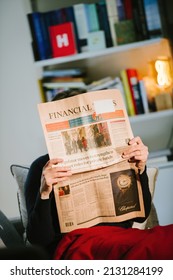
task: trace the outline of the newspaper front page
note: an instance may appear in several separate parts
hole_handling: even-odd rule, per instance
[[[130,124],[121,93],[116,89],[105,90],[90,92],[56,101],[38,104],[38,108],[41,122],[50,158],[62,158],[63,162],[60,166],[67,166],[71,168],[73,174],[68,181],[58,183],[54,188],[57,209],[61,228],[61,232],[67,232],[77,228],[88,227],[104,222],[118,222],[137,217],[144,217],[144,209],[141,186],[135,166],[122,159],[121,155],[123,150],[128,146],[128,142],[133,136]]]

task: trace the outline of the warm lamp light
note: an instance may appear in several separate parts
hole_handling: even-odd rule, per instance
[[[148,64],[148,76],[143,78],[147,92],[148,101],[152,111],[155,110],[160,110],[169,109],[173,107],[173,68],[172,59],[166,56],[161,56],[156,59],[157,60],[149,61]]]
[[[164,88],[170,87],[173,83],[173,73],[172,64],[170,58],[166,57],[158,57],[158,58],[155,62],[155,69],[157,73],[156,80],[157,83],[160,87],[166,89]]]

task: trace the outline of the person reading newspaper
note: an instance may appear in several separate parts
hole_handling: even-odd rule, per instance
[[[67,180],[72,174],[70,168],[65,167],[61,167],[57,164],[63,163],[63,159],[59,158],[49,159],[49,155],[47,154],[38,158],[31,164],[25,186],[25,196],[28,215],[27,236],[30,243],[42,246],[49,254],[51,259],[59,242],[64,236],[60,231],[60,227],[58,217],[53,189],[53,186],[59,182]],[[145,210],[145,217],[132,219],[117,223],[103,223],[98,225],[117,226],[123,228],[131,228],[134,221],[141,223],[145,221],[149,215],[151,207],[151,195],[149,190],[148,177],[146,171],[146,164],[148,156],[148,147],[142,142],[141,138],[137,136],[130,140],[128,144],[128,148],[122,152],[122,158],[128,161],[133,161],[137,166],[141,183]],[[60,95],[53,100],[60,99]],[[65,98],[63,94],[61,98]]]

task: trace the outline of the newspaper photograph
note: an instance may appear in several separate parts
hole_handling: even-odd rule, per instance
[[[144,217],[144,207],[141,186],[138,176],[138,172],[133,164],[130,164],[126,162],[122,162],[117,164],[104,168],[90,172],[85,172],[73,175],[68,181],[61,182],[54,186],[55,199],[59,218],[61,232],[68,232],[74,230],[74,229],[90,227],[100,223],[107,223],[120,222],[138,217]]]
[[[38,104],[38,109],[41,122],[50,159],[55,158],[62,158],[64,162],[60,165],[70,167],[73,173],[80,173],[86,171],[95,170],[104,167],[110,166],[121,161],[122,161],[121,153],[128,144],[129,139],[133,138],[133,135],[126,110],[122,95],[118,89],[110,89],[104,90],[89,92],[64,99],[56,101]]]

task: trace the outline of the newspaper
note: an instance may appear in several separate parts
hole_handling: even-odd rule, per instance
[[[39,113],[50,158],[63,158],[63,165],[71,167],[72,172],[76,173],[93,170],[103,167],[109,166],[122,160],[121,153],[125,146],[127,146],[129,139],[133,137],[133,135],[128,117],[121,94],[117,89],[110,89],[108,90],[104,90],[86,93],[57,101],[38,104]]]
[[[74,229],[93,226],[99,223],[108,222],[119,222],[137,217],[144,217],[145,212],[143,202],[141,186],[137,170],[134,164],[129,163],[122,159],[121,155],[128,145],[128,141],[133,137],[133,134],[122,96],[119,90],[115,89],[104,90],[86,93],[57,101],[38,104],[38,108],[41,122],[50,158],[63,158],[62,166],[69,166],[73,173],[69,180],[59,183],[54,187],[55,197],[60,224],[61,232],[68,232]]]

